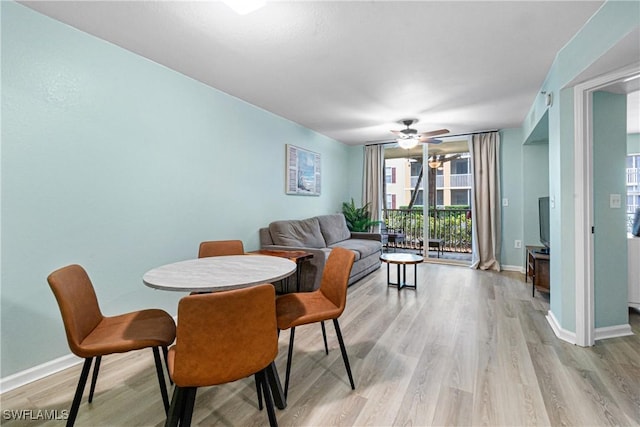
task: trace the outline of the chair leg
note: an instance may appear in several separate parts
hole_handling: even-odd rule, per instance
[[[255,374],[254,377],[255,377],[255,381],[258,399],[258,405],[260,412],[263,408],[262,399],[262,393],[259,381],[258,374]]]
[[[163,370],[162,363],[159,352],[158,347],[153,347],[152,349],[153,351],[155,362],[158,379],[163,402],[165,409],[165,413],[168,413],[169,409],[169,402],[166,384],[165,382]]]
[[[85,358],[84,364],[81,373],[74,397],[66,425],[68,427],[72,427],[74,424],[78,413],[79,407],[86,384],[93,359],[94,358]]]
[[[197,390],[197,387],[187,387],[186,392],[183,413],[182,413],[180,425],[182,427],[189,427],[191,424],[192,415],[194,407]]]
[[[270,387],[268,381],[268,377],[264,369],[256,374],[256,379],[258,387],[262,387],[263,392],[265,400],[265,405],[267,410],[270,427],[277,427],[278,425],[276,417],[274,408],[274,404],[271,393]]]
[[[163,354],[166,368],[170,385],[173,385],[173,382],[170,374],[169,373],[168,354],[168,350],[167,346],[162,346]]]
[[[336,332],[340,347],[343,359],[348,375],[351,387],[354,391],[355,387],[354,382],[347,354],[338,322],[338,319],[333,319],[333,321]]]
[[[185,389],[180,387],[175,386],[170,407],[165,424],[165,427],[177,427],[181,418],[182,413],[184,408]]]
[[[327,341],[326,330],[324,322],[325,321],[321,321],[321,326],[323,337],[324,344],[325,350],[325,354],[328,355],[328,348]]]
[[[92,379],[88,401],[90,403],[92,403],[94,393],[98,375],[100,365],[102,356],[97,356],[95,360],[93,371]]]
[[[295,327],[292,327],[290,331],[290,340],[288,352],[287,363],[286,368],[285,383],[284,396],[286,400],[288,393],[288,388],[290,376],[291,363],[293,350],[294,341],[295,333]]]

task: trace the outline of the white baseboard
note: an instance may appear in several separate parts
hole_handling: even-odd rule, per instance
[[[607,327],[597,328],[594,331],[594,339],[598,340],[634,335],[629,324],[625,324],[623,325],[619,325]],[[546,316],[547,320],[555,334],[558,338],[575,345],[577,341],[575,333],[561,328],[557,320],[550,310]]]
[[[68,354],[68,355],[55,359],[11,375],[4,378],[0,378],[0,394],[6,392],[61,371],[81,363],[84,360],[72,354]]]
[[[608,327],[596,328],[594,332],[594,339],[599,340],[625,336],[634,335],[631,328],[630,324],[625,324],[623,325],[617,325]]]
[[[567,342],[575,345],[577,341],[576,340],[576,336],[575,332],[568,331],[562,328],[557,320],[551,310],[549,310],[547,316],[545,316],[553,331],[557,338],[561,339]]]
[[[69,352],[69,354],[22,371],[0,379],[0,394],[30,383],[82,363],[84,359],[78,357]],[[177,315],[172,317],[177,325]]]
[[[525,271],[524,267],[516,265],[501,265],[501,269],[505,271],[512,271],[519,272],[523,274],[525,273]]]

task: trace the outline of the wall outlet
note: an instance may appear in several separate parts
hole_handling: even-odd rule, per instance
[[[522,241],[520,240],[515,240],[514,243],[514,248],[519,249],[522,247]]]

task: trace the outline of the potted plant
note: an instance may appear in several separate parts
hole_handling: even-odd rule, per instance
[[[368,232],[372,226],[373,226],[381,222],[372,220],[369,210],[369,203],[359,208],[355,206],[354,201],[352,197],[350,204],[349,202],[343,202],[342,207],[342,212],[345,217],[347,225],[350,231],[357,232]]]

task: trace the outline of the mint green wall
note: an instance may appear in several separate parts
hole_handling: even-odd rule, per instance
[[[348,181],[346,182],[346,186],[355,201],[359,205],[362,200],[363,194],[364,155],[364,146],[352,146],[348,148],[349,156],[349,170],[347,171]]]
[[[548,143],[538,142],[531,144],[526,144],[522,146],[523,156],[523,162],[522,166],[523,180],[527,184],[523,186],[523,213],[522,217],[523,225],[523,240],[526,245],[541,246],[539,228],[539,212],[538,203],[539,197],[549,196],[549,150]]]
[[[593,172],[593,180],[594,194],[593,201],[595,230],[594,237],[594,268],[595,324],[596,328],[628,324],[627,295],[628,286],[627,273],[627,257],[620,254],[626,254],[627,239],[625,202],[626,198],[626,162],[627,142],[626,125],[627,99],[626,95],[603,92],[594,92],[593,97]],[[610,208],[610,194],[619,194],[621,199],[621,208]]]
[[[627,137],[627,154],[635,154],[640,153],[640,133],[635,133],[633,134],[628,134]]]
[[[502,224],[502,240],[500,261],[502,267],[524,267],[524,246],[518,250],[514,246],[515,240],[522,240],[522,213],[523,202],[522,179],[522,133],[521,129],[502,129],[500,133],[500,175],[501,197],[508,200],[508,206],[502,206],[501,210]]]
[[[540,90],[553,93],[554,99],[553,105],[548,109],[549,131],[549,193],[555,202],[555,208],[551,208],[551,241],[553,246],[550,269],[551,291],[550,309],[562,329],[575,332],[576,310],[575,297],[576,277],[575,266],[574,195],[575,191],[574,174],[574,125],[573,88],[565,88],[569,83],[627,35],[640,26],[640,2],[606,1],[598,11],[558,54]],[[526,140],[547,110],[543,96],[537,96],[523,124],[523,133]],[[617,295],[611,297],[617,299]]]
[[[52,270],[74,262],[85,266],[93,280],[105,315],[141,308],[160,307],[174,314],[180,294],[147,289],[140,280],[145,271],[161,264],[195,257],[200,240],[242,238],[248,251],[259,248],[258,228],[276,219],[297,218],[339,211],[342,201],[361,195],[361,178],[352,167],[353,149],[225,94],[125,50],[46,17],[16,3],[3,1],[0,6],[2,22],[2,147],[1,288],[2,378],[69,353],[59,312],[45,279]],[[319,198],[284,195],[285,146],[288,142],[322,154],[322,194]]]

